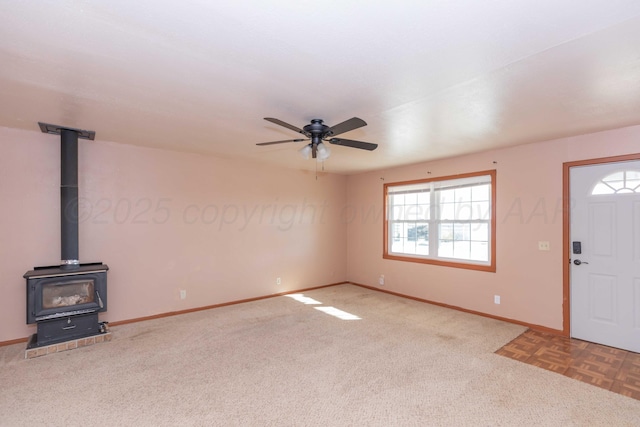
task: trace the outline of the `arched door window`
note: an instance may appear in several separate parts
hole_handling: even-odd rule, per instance
[[[620,171],[607,176],[595,185],[591,194],[595,195],[620,194],[625,193],[640,193],[640,171],[635,171],[629,170],[627,171]]]

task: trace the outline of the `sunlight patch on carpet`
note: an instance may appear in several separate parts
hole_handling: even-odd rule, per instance
[[[312,305],[318,304],[318,305],[322,304],[322,303],[310,297],[307,297],[300,293],[296,293],[298,294],[291,294],[285,295],[285,296],[293,299],[299,302],[302,302],[303,304]]]
[[[362,320],[359,316],[349,313],[331,306],[323,306],[319,307],[313,307],[317,310],[321,311],[325,313],[343,320]],[[308,297],[301,293],[296,293],[294,294],[283,295],[290,298],[291,298],[306,305],[319,305],[324,304],[314,298]]]
[[[315,309],[343,320],[361,320],[361,318],[353,314],[338,309],[334,307],[314,307]]]

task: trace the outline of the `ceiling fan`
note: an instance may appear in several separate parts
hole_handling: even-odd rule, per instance
[[[305,125],[302,129],[275,118],[265,118],[265,120],[284,127],[306,136],[306,139],[298,139],[284,140],[260,143],[255,145],[261,146],[293,142],[298,142],[310,140],[312,141],[300,150],[301,155],[308,160],[309,156],[320,160],[324,160],[328,158],[330,154],[330,149],[322,142],[325,141],[335,145],[339,145],[372,151],[377,148],[377,144],[334,137],[338,135],[368,125],[365,121],[356,117],[354,117],[343,122],[331,127],[324,124],[322,119],[312,119],[310,124]]]

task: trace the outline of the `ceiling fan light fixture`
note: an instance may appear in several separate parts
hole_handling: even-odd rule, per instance
[[[323,161],[329,158],[330,154],[331,154],[330,149],[322,142],[317,145],[317,160],[319,161]]]
[[[309,145],[305,145],[304,147],[299,150],[300,155],[306,160],[307,160],[310,158],[312,150],[310,143]]]

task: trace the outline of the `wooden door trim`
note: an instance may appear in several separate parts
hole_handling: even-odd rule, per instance
[[[640,153],[634,154],[582,160],[563,163],[563,188],[562,192],[563,204],[563,247],[562,251],[563,263],[563,325],[562,334],[570,338],[570,261],[571,255],[569,250],[570,244],[570,170],[572,167],[629,161],[640,160]]]

